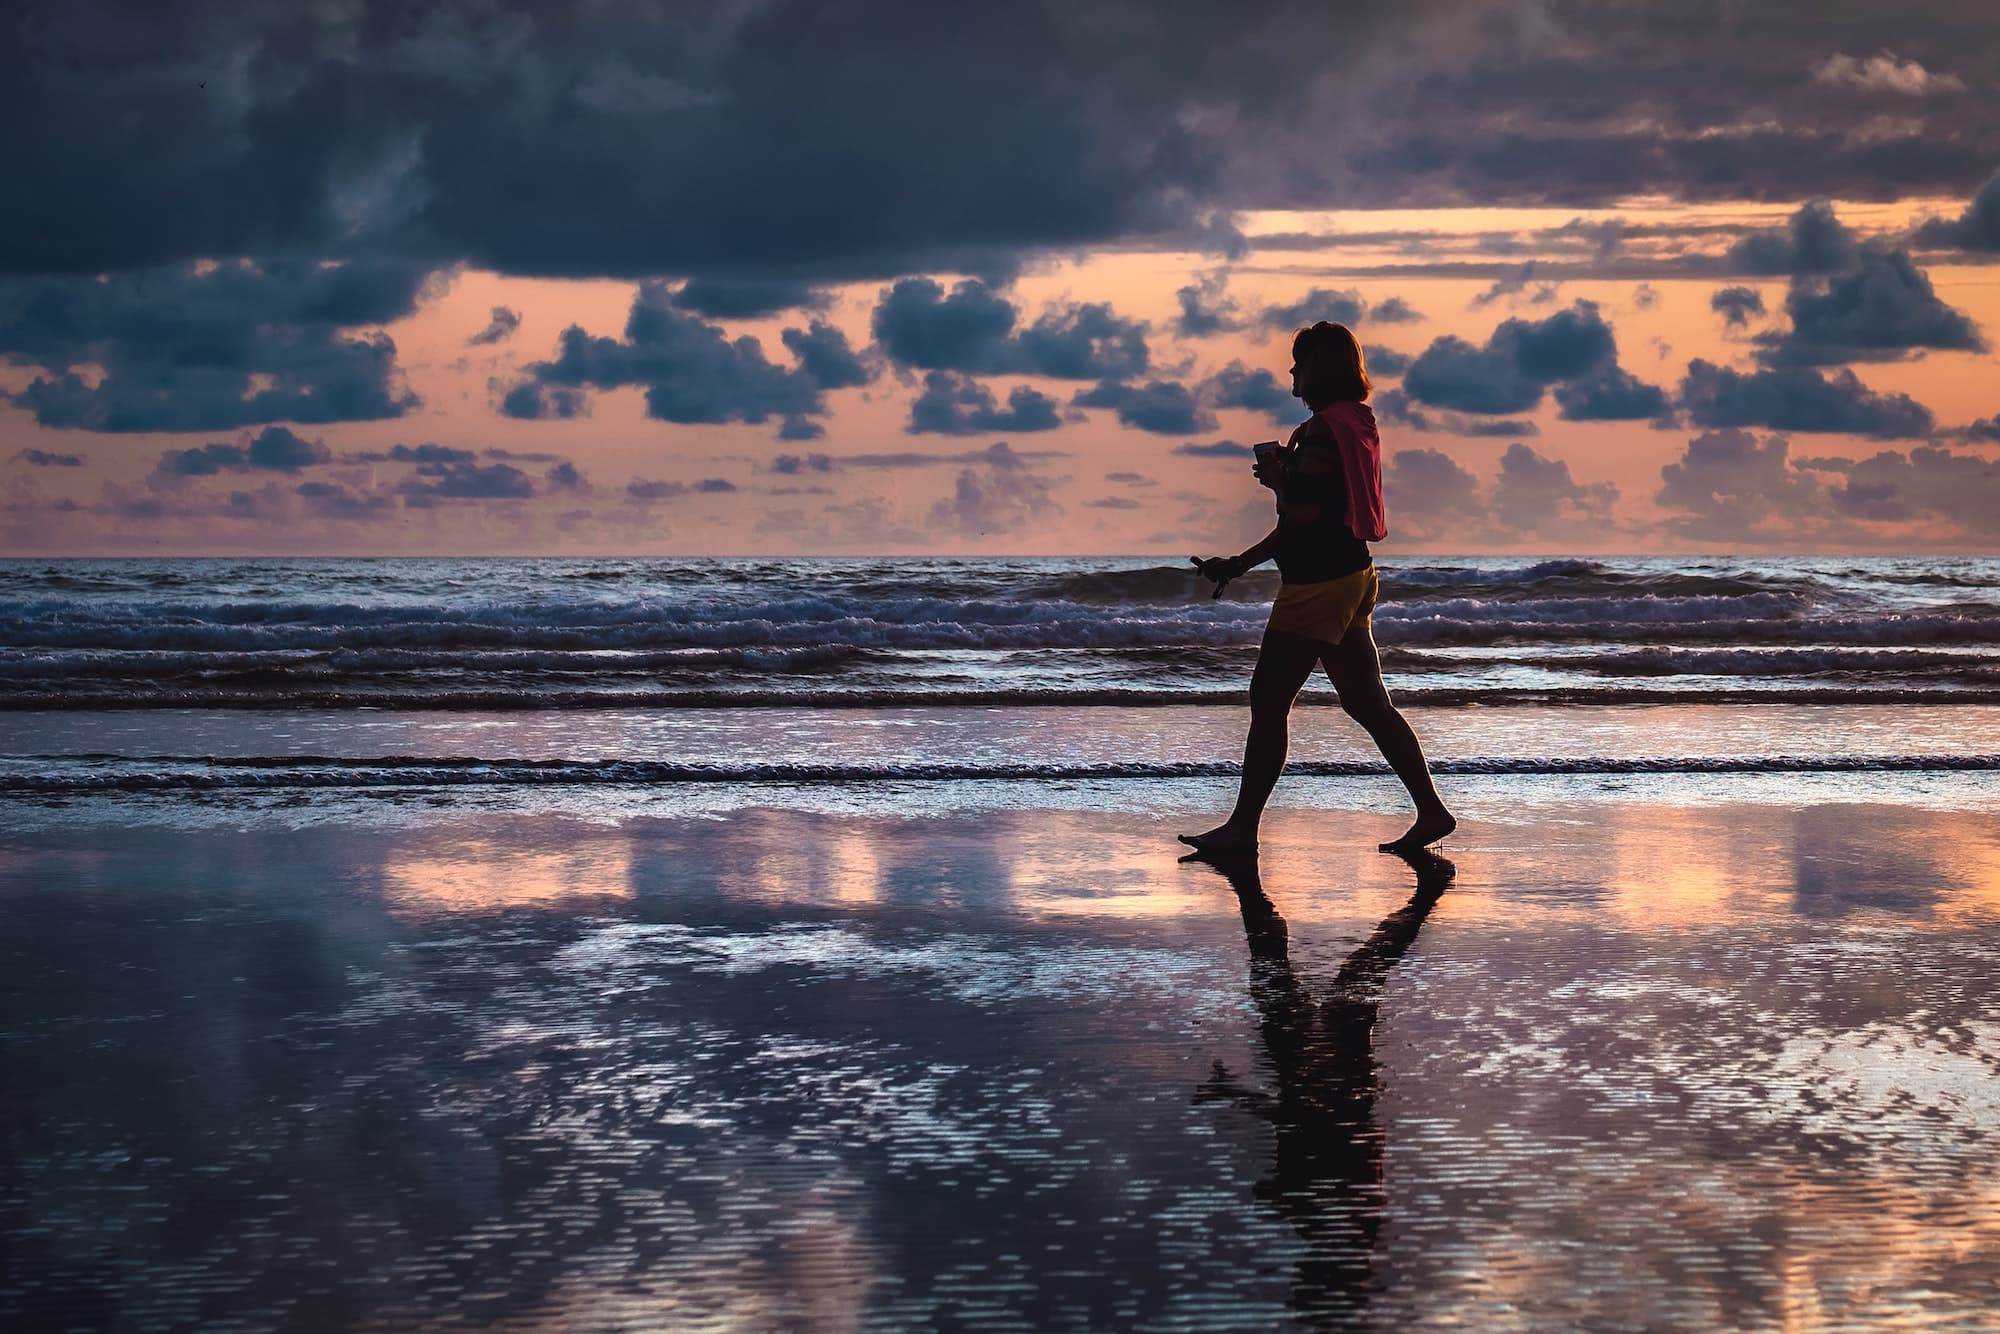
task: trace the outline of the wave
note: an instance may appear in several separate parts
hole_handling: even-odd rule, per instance
[[[845,709],[950,707],[1162,707],[1245,704],[1245,686],[1172,688],[1056,687],[811,688],[634,689],[611,686],[593,689],[519,688],[416,690],[300,687],[288,681],[260,689],[164,686],[145,689],[18,689],[0,693],[0,712],[181,709],[296,711],[352,710],[484,712],[595,709]],[[1705,678],[1683,687],[1597,686],[1505,687],[1405,687],[1394,690],[1398,704],[1414,707],[1485,707],[1755,704],[1852,705],[1865,704],[2000,705],[2000,688],[1834,684],[1824,685],[1720,686]],[[1297,700],[1299,707],[1338,707],[1335,694],[1311,685]]]
[[[260,788],[354,788],[427,786],[638,785],[717,783],[829,784],[875,782],[1161,780],[1235,777],[1238,766],[1225,762],[1067,764],[1049,763],[979,765],[940,763],[856,765],[768,764],[679,764],[663,762],[391,757],[364,759],[298,756],[180,761],[146,760],[155,767],[104,769],[0,773],[0,792],[35,794]],[[1712,757],[1475,758],[1435,762],[1432,771],[1447,775],[1549,775],[1748,774],[1876,772],[2000,772],[2000,754],[1837,754]],[[1328,777],[1388,775],[1387,765],[1371,761],[1302,761],[1287,767],[1291,775]]]

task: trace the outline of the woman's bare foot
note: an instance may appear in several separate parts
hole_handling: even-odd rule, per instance
[[[1439,842],[1450,835],[1457,828],[1457,820],[1446,810],[1440,809],[1434,812],[1421,813],[1411,827],[1400,838],[1377,845],[1380,852],[1401,853],[1421,850]]]
[[[1179,840],[1203,853],[1218,855],[1254,853],[1258,847],[1255,828],[1247,832],[1232,824],[1226,823],[1204,833],[1178,835]]]

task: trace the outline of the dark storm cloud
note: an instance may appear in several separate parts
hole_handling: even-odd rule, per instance
[[[1122,425],[1159,434],[1192,434],[1214,429],[1217,423],[1212,412],[1188,386],[1174,381],[1151,380],[1143,384],[1135,385],[1107,381],[1071,397],[1072,407],[1112,409]]]
[[[1726,328],[1747,328],[1752,317],[1765,316],[1766,308],[1762,293],[1756,289],[1744,286],[1731,286],[1716,290],[1710,297],[1710,308],[1723,316]]]
[[[37,448],[24,448],[13,456],[15,460],[39,467],[64,467],[71,468],[84,466],[85,460],[81,455],[45,451]]]
[[[1921,243],[1980,251],[2000,251],[2000,170],[1995,170],[1977,191],[1963,213],[1956,219],[1935,219],[1918,228],[1916,239]]]
[[[1372,403],[1381,420],[1426,433],[1439,433],[1481,438],[1502,438],[1540,435],[1540,428],[1534,420],[1526,418],[1501,418],[1473,416],[1451,410],[1426,411],[1415,404],[1407,392],[1393,389],[1383,391],[1373,396]]]
[[[780,278],[712,276],[690,279],[672,293],[671,300],[675,306],[715,319],[744,319],[762,317],[793,309],[822,309],[827,303],[826,294],[807,283]]]
[[[1222,248],[1236,241],[1218,207],[1612,202],[1638,194],[1767,199],[1960,191],[2000,160],[1991,98],[1949,98],[1950,134],[1928,121],[1934,103],[1818,76],[1830,56],[1887,50],[1939,81],[1991,88],[1997,60],[1990,7],[1938,0],[1889,7],[1849,0],[1814,7],[1809,57],[1789,7],[1692,0],[1490,6],[1459,0],[1219,6],[1174,0],[1138,11],[1115,1],[942,6],[905,0],[658,7],[454,0],[418,7],[378,0],[339,5],[168,5],[131,0],[17,0],[0,41],[0,108],[10,131],[9,189],[0,198],[0,268],[88,273],[238,254],[390,254],[532,274],[795,281],[931,272],[1004,273],[1026,250],[1074,250],[1137,236]]]
[[[768,361],[760,341],[747,335],[731,340],[722,329],[672,306],[670,290],[661,282],[647,282],[638,288],[621,338],[594,336],[574,324],[561,333],[555,358],[523,367],[528,380],[505,394],[500,409],[508,416],[574,415],[580,408],[569,395],[581,390],[638,386],[644,389],[647,416],[676,423],[762,423],[774,415],[783,418],[783,438],[812,438],[820,429],[807,418],[825,412],[823,377],[842,386],[866,377],[840,332],[817,321],[809,331],[788,330],[787,344],[801,360],[796,369]]]
[[[991,434],[997,432],[1031,432],[1055,429],[1061,424],[1056,401],[1024,385],[1011,389],[1006,408],[999,407],[990,389],[974,380],[945,371],[932,371],[925,378],[925,389],[911,404],[906,432],[957,435]]]
[[[1409,398],[1430,406],[1463,412],[1495,414],[1527,412],[1538,405],[1549,388],[1559,383],[1590,380],[1618,383],[1616,338],[1594,303],[1581,301],[1540,321],[1509,319],[1497,327],[1482,346],[1450,335],[1435,340],[1410,364],[1402,385]]]
[[[32,411],[40,425],[110,432],[222,430],[281,421],[320,423],[400,417],[418,401],[402,387],[394,343],[386,334],[348,332],[411,315],[427,286],[428,271],[408,264],[367,262],[328,266],[310,263],[236,261],[100,279],[65,276],[0,280],[0,357],[43,372],[10,399]],[[101,379],[87,378],[86,367],[101,368]]]
[[[1851,269],[1822,280],[1794,279],[1785,304],[1792,327],[1758,337],[1760,359],[1775,365],[1835,365],[1847,362],[1897,360],[1918,349],[1985,351],[1987,344],[1975,323],[1938,298],[1927,275],[1916,267],[1906,252],[1870,247],[1860,250]]]
[[[521,322],[519,313],[505,306],[494,306],[491,310],[490,319],[484,329],[467,339],[468,346],[484,346],[495,345],[505,341],[517,331]]]
[[[1827,375],[1807,367],[1776,367],[1745,373],[1695,358],[1689,365],[1680,387],[1677,401],[1694,425],[1709,427],[1759,427],[1782,431],[1846,433],[1882,438],[1915,438],[1929,435],[1935,425],[1931,411],[1907,395],[1878,393],[1866,387],[1851,370],[1842,368]]]
[[[1768,276],[1822,275],[1850,270],[1859,260],[1859,244],[1853,233],[1838,218],[1830,202],[1823,200],[1810,201],[1801,207],[1782,229],[1754,232],[1731,245],[1726,257],[1734,272]]]

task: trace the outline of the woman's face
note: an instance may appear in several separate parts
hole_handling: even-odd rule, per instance
[[[1289,372],[1291,379],[1291,395],[1296,398],[1302,398],[1301,387],[1301,372],[1299,364],[1299,358],[1295,355]]]

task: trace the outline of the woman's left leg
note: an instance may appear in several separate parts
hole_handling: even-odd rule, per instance
[[[1408,791],[1417,808],[1417,819],[1404,835],[1379,847],[1384,851],[1421,848],[1441,840],[1456,829],[1456,821],[1437,792],[1421,746],[1411,727],[1391,700],[1381,674],[1379,656],[1370,624],[1365,618],[1350,627],[1339,644],[1330,646],[1321,661],[1338,694],[1343,710],[1367,731]]]
[[[1326,645],[1287,632],[1267,629],[1253,674],[1250,691],[1251,723],[1245,746],[1237,802],[1229,819],[1222,825],[1198,835],[1181,835],[1180,840],[1205,852],[1247,852],[1255,849],[1262,811],[1284,765],[1288,747],[1288,718],[1291,707]]]

